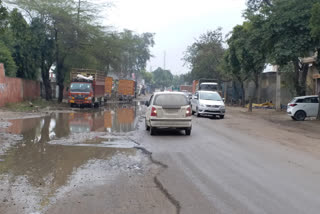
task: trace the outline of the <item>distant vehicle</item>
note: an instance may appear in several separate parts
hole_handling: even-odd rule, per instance
[[[154,136],[156,129],[169,128],[185,130],[186,135],[190,135],[192,127],[192,111],[190,106],[189,101],[185,94],[180,92],[156,92],[151,96],[150,100],[146,102],[147,109],[146,114],[146,121],[145,119],[146,130],[150,131],[150,134]]]
[[[190,101],[192,98],[192,93],[184,90],[185,91],[180,91],[183,92],[186,96]]]
[[[194,94],[198,91],[216,91],[220,93],[220,87],[218,83],[217,84],[217,80],[213,79],[201,79],[197,80],[194,80],[193,82],[192,89],[192,93]]]
[[[117,96],[119,100],[132,101],[134,99],[135,95],[136,85],[134,80],[121,79],[118,83]]]
[[[192,93],[192,85],[180,85],[180,87],[179,87],[181,92],[185,92],[186,91]]]
[[[107,99],[111,99],[112,95],[113,82],[113,78],[111,77],[106,77],[105,80],[105,98]]]
[[[197,117],[199,117],[202,115],[206,115],[219,116],[221,120],[222,118],[223,120],[226,111],[224,102],[218,92],[208,91],[200,91],[196,92],[191,101],[192,109],[192,114],[196,113]]]
[[[90,107],[97,107],[104,102],[105,86],[105,75],[103,71],[100,71],[88,69],[73,69],[70,73],[70,78],[71,82],[70,84],[68,102],[72,108],[75,104],[81,106],[86,105]]]
[[[318,112],[319,104],[319,100],[317,95],[313,95],[315,96],[309,96],[295,97],[292,101],[288,103],[287,110],[288,115],[294,120],[301,121],[305,120],[306,117],[316,117]]]

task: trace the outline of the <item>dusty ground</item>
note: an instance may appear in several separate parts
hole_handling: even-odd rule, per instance
[[[313,120],[314,118],[303,121],[294,121],[284,112],[277,112],[273,110],[254,109],[252,113],[247,112],[247,110],[243,108],[228,108],[229,115],[227,120],[223,121],[228,127],[233,128],[244,131],[250,135],[256,136],[262,138],[266,138],[279,143],[301,150],[311,153],[314,155],[319,157],[320,153],[320,145],[319,141],[320,137],[320,121]]]

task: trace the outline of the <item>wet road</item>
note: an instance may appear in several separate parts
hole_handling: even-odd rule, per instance
[[[50,214],[55,213],[98,213],[156,213],[193,213],[222,213],[231,214],[298,213],[317,214],[320,209],[320,161],[318,157],[284,145],[265,137],[258,137],[247,131],[232,126],[235,122],[244,123],[251,121],[242,120],[229,113],[224,120],[193,117],[193,128],[191,136],[185,136],[183,132],[175,131],[159,131],[157,135],[151,137],[144,129],[143,115],[145,107],[140,102],[132,104],[111,105],[99,110],[78,110],[71,112],[55,112],[42,117],[11,120],[11,127],[0,129],[0,213]]]

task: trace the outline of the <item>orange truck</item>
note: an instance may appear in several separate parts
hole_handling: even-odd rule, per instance
[[[189,85],[180,85],[180,91],[183,92],[188,92],[192,93],[193,89],[193,86]]]
[[[124,100],[127,101],[132,101],[134,99],[135,95],[135,82],[134,80],[120,79],[118,83],[117,96],[120,101]]]
[[[106,77],[105,80],[105,97],[106,99],[110,99],[112,96],[113,80],[113,78],[111,77]]]
[[[105,80],[105,74],[103,71],[99,71],[90,69],[72,69],[70,73],[70,79],[71,81],[68,96],[68,101],[71,107],[75,105],[83,106],[86,105],[90,107],[97,107],[104,102]]]

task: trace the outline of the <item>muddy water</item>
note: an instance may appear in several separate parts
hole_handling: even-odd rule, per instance
[[[138,152],[134,148],[134,142],[120,136],[108,135],[115,133],[126,133],[134,131],[138,122],[138,116],[140,113],[141,107],[138,102],[133,105],[111,105],[99,110],[77,110],[71,113],[54,113],[42,118],[38,118],[22,119],[10,121],[12,125],[5,131],[8,133],[21,136],[21,140],[17,141],[0,156],[0,213],[5,212],[19,213],[38,212],[42,211],[65,189],[71,190],[73,185],[84,185],[87,179],[98,180],[120,171],[141,170],[143,167]],[[73,144],[63,143],[68,141],[69,137],[78,135],[82,138],[84,133],[93,133],[97,132],[107,134],[92,139],[78,139],[80,143]],[[61,144],[50,144],[54,141],[60,139]],[[83,176],[83,171],[86,172]]]

